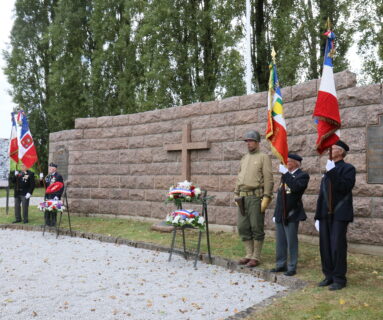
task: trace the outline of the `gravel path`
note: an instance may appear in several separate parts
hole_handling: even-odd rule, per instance
[[[36,206],[40,203],[44,201],[44,198],[42,197],[33,197],[33,196],[30,198],[30,202],[29,206]],[[6,208],[6,199],[5,197],[1,197],[0,200],[0,207]],[[9,207],[13,207],[14,205],[14,197],[12,196],[13,197],[9,197]]]
[[[220,267],[199,263],[198,270],[194,270],[192,261],[186,261],[178,255],[174,255],[171,262],[167,261],[169,254],[78,238],[62,237],[56,240],[55,235],[47,233],[43,238],[42,233],[13,230],[0,230],[0,311],[0,319],[14,320],[21,319],[142,319],[167,319],[171,320],[192,319],[222,319],[247,308],[287,288],[256,278],[251,275],[228,271]]]

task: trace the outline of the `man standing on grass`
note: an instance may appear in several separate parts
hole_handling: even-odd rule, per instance
[[[48,174],[45,180],[46,185],[47,189],[45,195],[45,200],[60,200],[64,190],[64,183],[63,178],[57,171],[57,164],[54,163],[50,163],[48,169]],[[56,225],[57,217],[57,212],[50,212],[44,211],[45,224],[52,227]],[[61,183],[61,187],[56,190],[53,191],[48,193],[49,187],[52,186],[57,183]]]
[[[27,169],[27,167],[23,164],[21,164],[21,172],[15,171],[15,175],[13,179],[14,187],[15,222],[14,220],[13,223],[21,223],[21,204],[23,209],[23,222],[24,224],[28,223],[28,218],[29,200],[32,194],[35,187],[35,181],[33,172]]]
[[[344,159],[349,149],[348,145],[339,139],[332,147],[332,160],[327,160],[326,168],[326,172],[322,178],[315,216],[316,222],[316,228],[319,229],[320,239],[320,251],[322,266],[322,271],[326,278],[318,284],[320,287],[329,286],[329,290],[339,290],[345,287],[347,282],[346,276],[347,268],[347,229],[349,222],[353,222],[353,203],[352,190],[355,184],[356,170],[351,164],[345,162]]]
[[[284,165],[280,164],[279,171],[282,175],[281,180],[281,184],[278,190],[275,210],[273,220],[276,224],[276,267],[270,270],[272,272],[285,272],[284,275],[288,276],[292,276],[296,274],[296,269],[298,258],[298,232],[299,222],[307,219],[302,200],[302,196],[307,187],[310,178],[308,174],[300,169],[302,159],[299,155],[293,154],[288,154],[287,165],[287,169]]]
[[[244,244],[246,252],[246,256],[238,261],[239,264],[249,267],[254,267],[261,263],[261,252],[265,235],[264,228],[264,218],[265,212],[272,198],[273,188],[273,178],[271,166],[271,160],[269,156],[259,151],[260,135],[257,131],[250,131],[244,135],[244,141],[247,143],[248,153],[243,156],[241,160],[240,168],[234,193],[237,201],[240,200],[243,205],[238,211],[238,232]]]

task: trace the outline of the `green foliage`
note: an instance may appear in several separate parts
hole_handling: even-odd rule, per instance
[[[382,1],[376,0],[366,0],[363,6],[359,5],[355,5],[355,11],[356,17],[355,27],[359,32],[360,36],[360,40],[358,44],[358,52],[363,58],[362,75],[363,73],[362,80],[366,83],[382,83],[383,73],[383,5]]]
[[[10,38],[10,49],[3,53],[6,60],[5,72],[12,87],[11,94],[15,103],[26,111],[41,163],[46,165],[49,133],[61,130],[72,129],[76,118],[124,114],[218,99],[245,93],[243,52],[245,9],[245,0],[139,0],[135,1],[119,0],[46,0],[42,1],[16,0],[15,11],[15,21]],[[321,34],[325,31],[325,22],[329,17],[337,36],[334,68],[336,72],[347,68],[346,54],[353,42],[356,30],[360,33],[359,52],[364,59],[364,72],[368,81],[381,81],[383,70],[382,2],[377,0],[358,1],[344,0],[251,0],[251,48],[254,86],[257,91],[267,90],[271,48],[275,47],[281,86],[293,85],[301,81],[320,77],[325,39]],[[350,17],[355,17],[355,21],[350,21]]]

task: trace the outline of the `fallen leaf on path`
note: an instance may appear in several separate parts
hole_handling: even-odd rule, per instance
[[[341,298],[340,300],[339,298],[339,304],[343,305],[347,302],[345,300]]]

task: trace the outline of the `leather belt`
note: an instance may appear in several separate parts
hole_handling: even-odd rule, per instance
[[[259,196],[259,197],[263,195],[262,194],[261,189],[253,189],[255,190],[244,191],[240,191],[239,194],[241,197],[252,196],[252,195]]]

